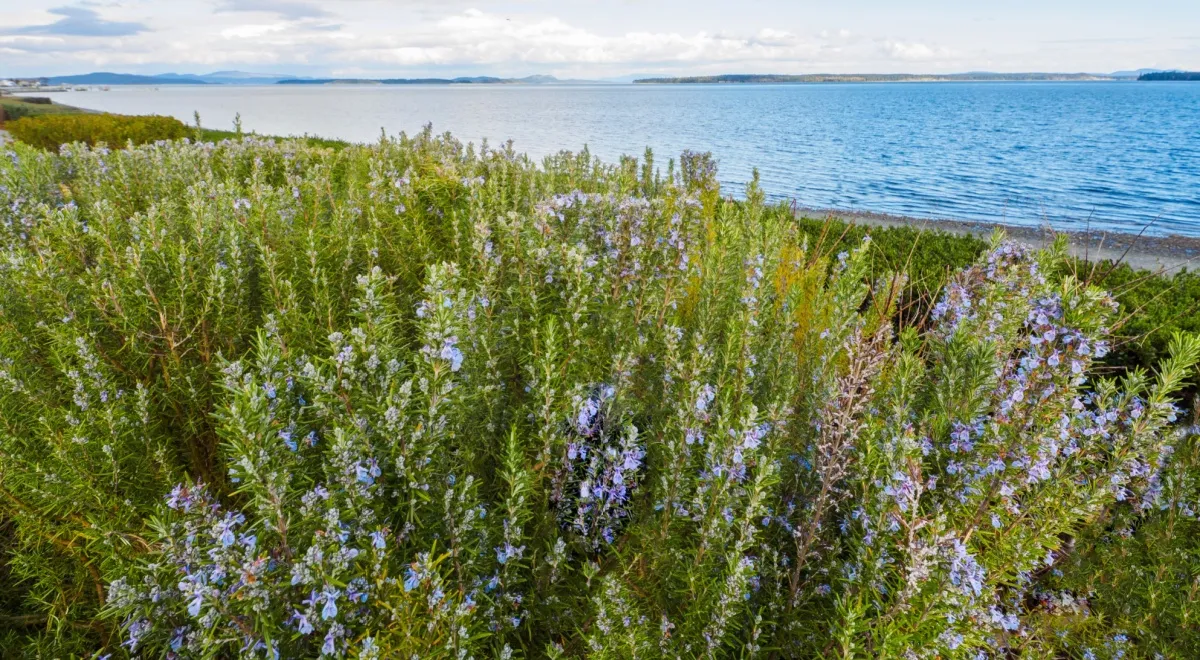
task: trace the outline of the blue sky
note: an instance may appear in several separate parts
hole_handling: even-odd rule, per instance
[[[325,76],[522,75],[545,73],[566,77],[616,77],[630,74],[785,73],[846,72],[1075,71],[1102,72],[1143,67],[1200,69],[1200,0],[989,0],[838,0],[741,0],[733,3],[710,0],[344,0],[319,2],[308,0],[24,0],[0,5],[0,76],[50,75],[101,70],[143,73],[180,72],[201,73],[229,69]]]

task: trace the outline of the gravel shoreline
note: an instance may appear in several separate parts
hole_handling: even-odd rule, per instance
[[[956,234],[988,238],[999,227],[1012,239],[1033,247],[1041,247],[1052,242],[1057,234],[1067,235],[1072,255],[1093,260],[1121,260],[1134,268],[1171,274],[1185,268],[1191,270],[1200,267],[1200,238],[1177,236],[1150,236],[1108,231],[1055,231],[1048,227],[1031,227],[992,223],[915,218],[868,212],[799,208],[796,214],[811,218],[823,218],[830,217],[856,224],[883,227],[908,226]]]

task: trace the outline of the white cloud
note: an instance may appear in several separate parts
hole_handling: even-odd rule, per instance
[[[475,9],[442,18],[429,29],[400,35],[358,40],[357,47],[339,53],[339,57],[406,66],[425,64],[444,66],[489,65],[516,63],[547,65],[610,64],[668,64],[768,60],[780,62],[802,62],[817,55],[821,44],[816,38],[801,38],[784,30],[764,29],[749,35],[669,32],[633,32],[612,36],[601,35],[553,17],[509,18]]]
[[[330,16],[329,12],[314,3],[286,0],[228,0],[218,5],[217,12],[252,12],[273,14],[286,19],[322,18]]]
[[[21,34],[66,35],[76,37],[115,37],[135,35],[148,31],[148,27],[140,22],[106,20],[95,10],[83,5],[88,3],[81,3],[81,5],[52,7],[45,9],[46,13],[60,18],[51,23],[42,23],[0,28],[0,33]]]
[[[897,60],[916,62],[924,62],[951,59],[954,55],[949,49],[930,46],[922,43],[910,43],[888,40],[883,43],[882,50],[890,57]]]
[[[287,29],[287,26],[283,24],[251,24],[249,25],[240,25],[227,28],[221,31],[221,36],[230,39],[241,39],[261,37],[270,33],[283,31]]]

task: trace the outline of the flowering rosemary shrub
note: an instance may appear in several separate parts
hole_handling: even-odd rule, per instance
[[[1083,649],[1083,657],[1119,657],[1123,652],[1132,657],[1192,658],[1200,655],[1200,555],[1197,551],[1200,534],[1200,426],[1182,428],[1180,440],[1142,498],[1124,498],[1121,504],[1106,511],[1104,516],[1072,541],[1078,549],[1047,576],[1036,595],[1046,612],[1047,625],[1055,626],[1066,648]],[[1074,615],[1077,625],[1063,625],[1064,614],[1068,623]]]
[[[721,201],[711,157],[688,152],[662,174],[648,157],[604,166],[584,152],[533,162],[507,147],[477,149],[429,132],[333,151],[290,141],[161,142],[118,152],[71,146],[51,155],[18,146],[0,164],[0,507],[6,538],[7,643],[28,653],[196,657],[994,657],[1006,654],[1117,654],[1136,645],[1139,630],[1090,632],[1078,609],[1045,606],[1047,592],[1065,599],[1080,543],[1135,502],[1163,507],[1175,439],[1172,396],[1200,358],[1200,338],[1179,335],[1161,369],[1112,381],[1088,375],[1105,352],[1116,306],[1107,293],[1055,272],[1063,245],[1038,254],[998,239],[977,264],[955,276],[923,325],[896,323],[902,276],[870,277],[868,244],[835,256],[811,247],[790,215],[767,206],[755,181],[741,204]]]

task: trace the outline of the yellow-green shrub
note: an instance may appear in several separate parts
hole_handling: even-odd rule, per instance
[[[82,114],[78,115],[52,115],[24,117],[8,124],[7,129],[15,138],[30,145],[49,150],[57,150],[64,144],[80,142],[93,146],[104,144],[112,148],[123,148],[130,142],[139,145],[162,140],[177,139],[187,136],[189,130],[183,123],[174,118],[162,116],[130,116],[103,114]]]

